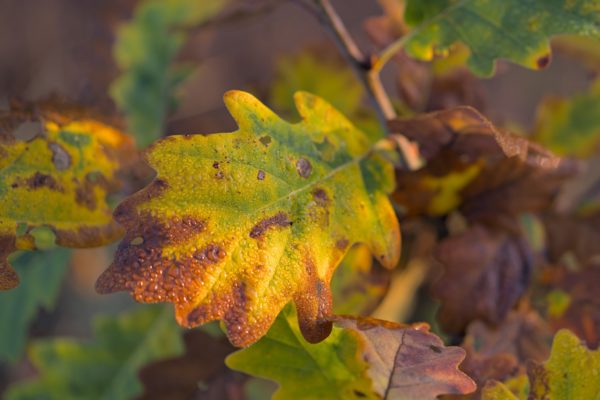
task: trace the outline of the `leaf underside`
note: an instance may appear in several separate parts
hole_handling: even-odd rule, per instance
[[[224,321],[230,341],[237,346],[249,345],[264,335],[280,310],[292,299],[296,304],[302,332],[309,341],[318,342],[330,333],[331,293],[329,285],[332,274],[350,245],[362,241],[385,267],[394,267],[399,257],[399,230],[397,220],[387,196],[394,186],[393,167],[372,149],[373,143],[331,106],[315,96],[300,91],[294,98],[303,121],[294,125],[282,120],[250,94],[234,91],[225,94],[226,105],[239,126],[237,132],[202,135],[172,136],[158,142],[147,153],[147,161],[157,172],[157,177],[148,187],[119,204],[113,216],[127,231],[113,263],[97,281],[97,290],[103,294],[126,289],[140,302],[174,302],[178,323],[190,327],[219,319]]]

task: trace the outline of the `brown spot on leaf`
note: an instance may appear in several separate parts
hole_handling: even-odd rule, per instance
[[[550,62],[551,58],[550,54],[543,55],[545,56],[540,57],[536,60],[536,64],[538,68],[542,69],[548,66]]]
[[[343,251],[348,247],[349,243],[350,242],[346,239],[344,238],[336,241],[336,248],[339,250]]]
[[[270,145],[271,141],[271,137],[267,135],[260,137],[259,140],[263,146],[268,147]]]
[[[71,164],[71,157],[67,151],[58,143],[49,142],[48,146],[52,153],[52,162],[58,171],[63,171],[69,168]]]
[[[220,170],[216,173],[215,174],[215,178],[219,179],[223,179],[224,177],[224,173]]]
[[[311,162],[304,158],[301,158],[297,160],[296,165],[296,169],[299,175],[303,178],[308,178],[310,175],[312,171],[312,167]]]
[[[42,187],[45,187],[51,190],[58,191],[63,191],[63,189],[59,183],[55,179],[55,178],[49,175],[40,173],[41,172],[36,172],[34,175],[27,179],[26,184],[29,188],[34,189],[38,189]]]
[[[264,180],[265,178],[265,172],[263,170],[259,170],[257,175],[257,179],[260,180]]]
[[[270,218],[264,219],[255,225],[250,231],[249,236],[254,239],[257,239],[263,236],[267,230],[273,227],[282,227],[284,228],[292,225],[292,222],[288,220],[288,216],[285,212],[280,212]]]
[[[19,284],[19,278],[15,271],[8,262],[7,258],[15,249],[15,236],[0,236],[0,291],[12,289]]]
[[[321,188],[318,188],[314,190],[312,194],[314,199],[318,205],[322,206],[326,206],[330,203],[330,199],[327,194],[325,190]]]
[[[219,169],[219,162],[215,161],[216,162],[213,162],[212,166],[214,167],[212,168]]]

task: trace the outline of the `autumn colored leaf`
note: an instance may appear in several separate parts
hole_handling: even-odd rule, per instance
[[[461,346],[466,350],[467,356],[460,368],[477,382],[478,390],[473,397],[480,398],[480,390],[488,381],[493,380],[505,382],[510,379],[519,377],[526,372],[526,363],[530,360],[541,362],[549,356],[552,337],[552,333],[549,327],[534,310],[519,310],[510,312],[503,324],[496,327],[492,327],[480,321],[474,321],[468,326],[466,336]]]
[[[572,333],[566,329],[558,332],[555,336],[550,357],[545,363],[541,364],[532,362],[528,369],[529,387],[528,400],[597,399],[600,392],[600,380],[598,376],[600,369],[600,350],[591,351]],[[483,400],[510,399],[524,399],[524,396],[509,395],[511,391],[508,386],[499,382],[489,384],[484,390]]]
[[[70,254],[69,250],[58,248],[49,251],[39,252],[25,252],[17,255],[12,263],[23,279],[22,283],[15,289],[8,291],[0,292],[0,347],[0,360],[12,362],[18,361],[22,357],[26,343],[28,327],[34,319],[40,308],[49,311],[54,309],[67,269]]]
[[[72,119],[52,111],[29,112],[14,109],[0,116],[0,290],[10,289],[18,285],[18,277],[7,261],[7,255],[16,250],[31,250],[40,246],[36,241],[38,234],[48,232],[58,245],[68,247],[89,247],[102,245],[113,241],[121,234],[121,230],[111,217],[111,210],[106,201],[106,196],[120,185],[117,175],[125,155],[131,153],[132,145],[130,138],[104,124],[90,118]]]
[[[331,282],[334,310],[335,314],[369,315],[379,304],[387,292],[390,283],[391,273],[373,260],[371,253],[365,245],[356,245],[349,250],[333,277]]]
[[[144,367],[138,375],[144,386],[144,392],[137,400],[161,400],[167,398],[173,400],[206,400],[210,399],[219,400],[226,399],[231,400],[243,398],[241,394],[236,397],[235,393],[241,392],[245,377],[238,373],[230,370],[224,364],[225,357],[236,349],[223,337],[214,337],[200,330],[190,330],[184,334],[185,350],[184,354],[177,357],[157,361]]]
[[[146,0],[139,3],[131,21],[118,29],[114,50],[114,56],[123,73],[113,82],[110,90],[112,97],[126,117],[129,129],[136,138],[138,145],[145,147],[162,136],[167,115],[172,109],[176,101],[176,90],[193,70],[188,66],[171,66],[186,38],[185,29],[198,25],[217,14],[223,7],[227,0],[204,0],[200,2],[192,0]]]
[[[570,156],[589,157],[597,153],[600,142],[600,80],[597,80],[589,90],[569,98],[550,97],[543,101],[538,108],[535,126],[533,132],[535,140],[557,154]]]
[[[52,339],[35,341],[30,349],[30,359],[38,371],[40,377],[18,383],[10,387],[5,396],[6,400],[35,399],[61,400],[66,399],[122,399],[133,398],[141,392],[142,387],[136,375],[139,368],[151,361],[181,353],[182,349],[179,327],[172,321],[172,313],[167,308],[155,306],[141,309],[114,317],[97,317],[94,321],[95,340],[87,342],[71,339]]]
[[[444,347],[440,339],[429,332],[426,324],[404,325],[368,318],[336,317],[336,326],[330,337],[319,344],[312,345],[304,341],[295,322],[293,313],[288,307],[279,316],[266,336],[252,346],[228,356],[226,362],[229,367],[254,375],[277,381],[280,386],[273,399],[358,399],[362,398],[377,399],[435,399],[439,394],[468,393],[475,389],[474,383],[456,367],[464,357],[464,352],[458,347]]]
[[[147,153],[148,162],[157,172],[157,177],[148,187],[118,205],[114,216],[128,230],[111,266],[99,279],[96,287],[101,294],[127,289],[139,302],[174,302],[178,323],[190,327],[221,318],[225,323],[229,339],[236,346],[250,345],[264,335],[280,310],[291,299],[298,306],[301,331],[310,342],[324,340],[332,327],[326,320],[331,313],[331,295],[329,284],[333,272],[350,246],[358,242],[365,243],[380,263],[389,268],[396,264],[399,254],[399,230],[397,220],[387,195],[393,188],[393,167],[373,147],[373,143],[338,112],[318,97],[300,91],[294,98],[303,121],[294,125],[282,120],[250,94],[233,90],[225,95],[225,102],[240,128],[237,132],[208,135],[171,136],[153,145]]]
[[[549,37],[564,34],[575,34],[600,38],[600,3],[596,0],[535,0],[525,2],[521,0],[409,0],[407,6],[406,19],[416,27],[408,34],[405,45],[406,51],[414,57],[425,60],[431,60],[435,55],[444,54],[457,42],[465,44],[469,49],[471,54],[468,60],[468,64],[472,71],[481,76],[491,76],[494,71],[494,64],[497,59],[507,59],[529,68],[537,69],[545,67],[550,61]]]
[[[553,201],[562,185],[577,170],[572,162],[558,157],[526,139],[498,129],[474,109],[466,107],[459,107],[454,109],[425,114],[412,118],[390,121],[390,129],[403,135],[419,144],[421,153],[427,164],[416,172],[396,171],[397,186],[393,198],[407,216],[424,215],[442,216],[457,208],[472,223],[479,223],[519,233],[518,215],[525,212],[538,212],[546,209]]]
[[[549,266],[543,269],[538,282],[539,287],[537,303],[541,311],[546,317],[551,326],[556,330],[566,328],[572,331],[592,348],[598,348],[600,344],[600,299],[598,295],[598,288],[600,284],[600,266],[596,260],[595,264],[586,265],[582,270],[573,271],[563,266]]]
[[[474,225],[464,232],[447,238],[440,242],[436,250],[436,257],[444,267],[444,274],[434,285],[432,289],[433,295],[441,301],[438,319],[444,330],[454,333],[461,333],[472,320],[481,319],[492,324],[501,323],[529,285],[533,260],[529,249],[523,239],[498,231],[493,231],[479,225]]]

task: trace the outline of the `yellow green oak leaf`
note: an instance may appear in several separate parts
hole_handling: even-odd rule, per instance
[[[536,124],[534,130],[534,139],[558,155],[566,156],[589,157],[597,153],[600,143],[600,80],[596,80],[588,91],[576,95],[569,99],[553,97],[547,99],[540,104],[537,113]]]
[[[484,400],[507,399],[517,399],[526,398],[530,400],[562,400],[579,399],[600,400],[600,350],[590,350],[569,330],[564,329],[557,332],[554,339],[550,357],[545,363],[539,364],[532,362],[528,366],[529,385],[518,385],[528,389],[527,398],[521,388],[515,396],[516,388],[511,383],[489,382],[482,392]]]
[[[225,362],[230,368],[279,382],[279,390],[274,394],[273,399],[357,399],[432,400],[443,394],[466,394],[475,390],[475,383],[457,367],[465,356],[464,350],[457,347],[444,347],[441,339],[429,332],[427,324],[403,325],[369,318],[335,317],[336,324],[329,338],[319,344],[311,345],[305,341],[299,331],[292,308],[288,306],[278,317],[266,336],[250,347],[229,355]]]
[[[73,119],[55,112],[25,112],[21,110],[12,110],[0,116],[0,290],[8,290],[18,285],[18,276],[7,261],[8,255],[17,250],[32,250],[38,248],[47,248],[55,243],[67,247],[89,247],[103,245],[116,239],[122,232],[120,228],[112,219],[111,210],[106,201],[106,195],[120,185],[116,173],[121,168],[125,153],[133,150],[133,143],[129,137],[102,123],[92,119]]]
[[[415,26],[406,38],[405,49],[411,56],[430,61],[435,55],[444,54],[457,42],[463,42],[469,49],[471,54],[467,64],[477,75],[488,76],[494,72],[494,64],[497,59],[507,59],[529,68],[537,69],[545,67],[550,61],[549,37],[564,34],[574,34],[600,38],[600,0],[408,0],[406,20]]]
[[[190,328],[214,320],[224,320],[230,342],[238,346],[250,345],[264,335],[281,309],[291,300],[295,301],[303,334],[311,343],[323,340],[331,331],[331,276],[350,245],[364,242],[382,265],[392,268],[397,262],[401,248],[398,222],[387,196],[394,188],[393,168],[368,137],[325,101],[311,94],[299,92],[294,97],[302,121],[293,125],[281,119],[249,93],[232,91],[225,94],[225,103],[239,127],[237,132],[202,135],[169,136],[150,147],[146,155],[148,163],[157,171],[157,177],[149,186],[122,202],[114,212],[115,219],[126,228],[126,235],[118,249],[113,264],[100,277],[95,287],[102,294],[126,289],[139,302],[174,302],[178,323]]]

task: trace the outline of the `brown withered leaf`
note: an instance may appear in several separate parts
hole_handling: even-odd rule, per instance
[[[541,305],[551,326],[555,330],[566,328],[573,332],[593,349],[600,345],[600,297],[598,293],[600,286],[600,265],[593,264],[580,271],[572,271],[563,266],[545,268],[540,275],[540,282],[542,293],[538,294],[543,300]]]
[[[560,262],[563,257],[568,254],[575,256],[579,264],[584,265],[591,261],[598,260],[600,255],[600,230],[597,217],[591,217],[583,218],[574,216],[545,213],[542,217],[542,221],[544,226],[546,246],[546,254],[550,262],[555,263]]]
[[[370,318],[338,317],[335,322],[339,326],[352,330],[357,333],[363,342],[362,355],[369,365],[368,374],[372,381],[373,389],[376,393],[382,394],[385,399],[433,399],[442,394],[468,394],[476,389],[475,383],[457,367],[466,355],[460,347],[445,347],[441,339],[430,332],[427,324],[417,324],[408,326]]]
[[[427,162],[425,166],[416,172],[396,171],[397,187],[393,198],[404,208],[407,215],[444,215],[456,208],[470,221],[503,228],[515,232],[520,231],[515,217],[522,212],[535,212],[543,210],[551,204],[561,185],[575,170],[573,163],[559,158],[524,138],[500,130],[473,108],[459,107],[449,110],[422,115],[414,118],[393,120],[389,123],[391,131],[400,133],[419,144],[421,153]]]
[[[155,362],[144,367],[139,374],[145,390],[138,400],[159,400],[167,398],[173,400],[205,400],[214,399],[241,400],[242,383],[246,380],[241,374],[229,370],[224,363],[224,358],[236,349],[224,338],[215,338],[206,333],[199,330],[190,330],[184,335],[185,347],[185,353],[178,357]]]
[[[461,333],[471,321],[479,319],[492,324],[497,324],[503,321],[529,284],[532,265],[532,257],[529,249],[522,238],[502,232],[490,230],[480,225],[474,225],[464,232],[447,238],[440,242],[435,252],[437,259],[444,265],[444,274],[432,287],[433,295],[442,302],[438,315],[438,319],[445,330],[454,333]]]

